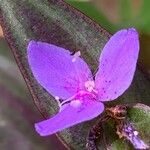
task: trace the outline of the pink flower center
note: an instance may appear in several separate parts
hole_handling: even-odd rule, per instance
[[[61,107],[68,103],[72,106],[75,107],[80,107],[82,103],[82,100],[86,100],[86,98],[95,99],[96,101],[97,97],[97,91],[94,89],[95,85],[94,81],[90,80],[89,80],[85,82],[85,90],[82,90],[76,93],[76,94],[60,103],[59,98],[58,100],[58,96],[57,99],[55,98],[58,102],[60,109],[61,111]]]

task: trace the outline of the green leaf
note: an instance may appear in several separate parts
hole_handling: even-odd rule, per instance
[[[120,3],[121,8],[120,11],[121,21],[126,23],[126,21],[130,21],[131,17],[132,19],[131,6],[131,1],[129,0],[121,0]]]
[[[140,139],[142,139],[145,143],[146,144],[150,146],[150,125],[149,127],[150,121],[150,107],[147,106],[139,103],[129,108],[127,112],[127,119],[134,127],[139,133]],[[99,149],[103,149],[103,147],[113,150],[123,150],[121,149],[130,150],[134,150],[133,146],[127,140],[123,139],[119,139],[118,135],[116,133],[115,126],[113,122],[111,121],[107,122],[109,123],[103,125],[105,130],[105,134],[101,140],[99,145]],[[104,142],[104,140],[105,141],[105,145]],[[105,140],[104,139],[105,137]]]
[[[135,2],[130,0],[122,0],[120,4],[120,13],[121,11],[120,15],[121,21],[119,24],[120,27],[128,27],[133,26],[140,30],[141,31],[145,33],[148,32],[150,32],[150,27],[149,29],[150,23],[150,18],[149,16],[150,12],[149,5],[150,7],[150,2],[149,0],[145,0],[136,2],[135,0]],[[138,5],[140,6],[137,8],[133,6]]]
[[[101,11],[96,8],[94,4],[90,1],[82,1],[70,0],[66,0],[66,2],[78,9],[86,15],[88,16],[98,23],[102,26],[106,28],[108,30],[106,31],[115,32],[117,29],[117,27],[113,24],[105,17]]]
[[[148,70],[146,71],[150,72],[150,52],[149,48],[150,48],[149,46],[150,36],[149,34],[142,34],[140,40],[141,38],[140,42],[141,40],[141,49],[140,53],[139,62],[141,62],[142,65],[143,63],[144,69],[144,70]],[[149,76],[150,78],[150,73]]]
[[[136,22],[138,28],[145,32],[150,32],[150,27],[149,29],[150,23],[150,16],[149,18],[150,11],[149,7],[150,5],[150,1],[148,0],[143,0],[141,6],[140,12],[136,19],[137,19],[137,24]]]
[[[111,35],[101,27],[90,19],[75,9],[68,5],[64,2],[60,0],[28,0],[24,1],[16,0],[0,0],[0,7],[1,15],[0,17],[4,32],[6,38],[11,48],[16,60],[18,65],[32,95],[35,103],[45,118],[46,118],[58,112],[58,108],[57,103],[52,96],[41,87],[34,78],[28,64],[28,61],[26,55],[26,50],[28,43],[31,39],[35,39],[46,42],[54,44],[58,46],[63,47],[72,51],[76,51],[80,50],[83,54],[83,58],[87,61],[91,68],[93,72],[97,69],[98,63],[99,54]],[[145,76],[141,71],[137,70],[134,80],[131,86],[124,95],[119,98],[115,103],[125,103],[138,102],[149,103],[150,87],[149,82]],[[89,129],[94,121],[89,121],[65,130],[58,135],[65,144],[72,149],[83,150],[85,149],[86,139],[87,134]]]

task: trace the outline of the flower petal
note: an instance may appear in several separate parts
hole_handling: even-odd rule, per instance
[[[99,62],[100,62],[99,69],[96,75],[96,89],[98,90],[99,98],[100,101],[104,101],[113,100],[120,96],[130,85],[132,81],[136,67],[137,59],[138,59],[139,47],[139,39],[137,31],[133,28],[129,28],[131,29],[125,29],[118,32],[114,35],[111,38],[105,46],[102,52]]]
[[[28,46],[28,52],[27,50],[29,64],[33,73],[33,74],[37,80],[49,93],[55,97],[56,96],[57,96],[63,99],[66,99],[72,96],[77,93],[77,91],[82,89],[84,88],[84,84],[88,79],[88,78],[92,76],[90,70],[88,66],[82,59],[78,57],[73,60],[73,56],[71,56],[69,51],[63,48],[50,44],[42,42],[30,41],[29,45]]]
[[[101,113],[102,113],[104,109],[104,105],[100,102],[95,101],[91,100],[83,100],[85,101],[81,101],[81,106],[78,107],[75,103],[74,106],[71,102],[71,104],[66,104],[66,105],[62,111],[57,114],[53,117],[47,120],[35,124],[36,131],[42,136],[45,136],[53,134],[64,129],[72,126],[76,124],[80,123],[84,121],[90,120],[96,117]]]

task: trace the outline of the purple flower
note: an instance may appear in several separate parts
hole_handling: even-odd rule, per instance
[[[139,45],[138,32],[133,28],[128,29],[124,29],[118,32],[112,36],[103,49],[99,61],[99,68],[95,76],[95,81],[93,78],[90,69],[86,63],[83,59],[79,57],[80,52],[74,53],[76,54],[72,56],[70,52],[64,48],[58,47],[54,45],[42,42],[30,41],[27,52],[29,64],[34,76],[41,85],[57,100],[60,107],[60,111],[56,115],[51,118],[41,122],[35,124],[36,131],[42,136],[46,136],[57,132],[74,125],[80,123],[84,121],[90,120],[96,117],[104,111],[104,106],[103,101],[108,101],[113,100],[122,95],[125,90],[130,86],[135,71],[139,50]],[[61,98],[62,102],[59,101]]]

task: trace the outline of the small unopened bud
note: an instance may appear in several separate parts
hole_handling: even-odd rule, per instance
[[[139,136],[139,135],[138,131],[136,131],[131,123],[128,122],[124,124],[119,130],[120,130],[119,133],[119,134],[123,135],[121,136],[123,137],[129,141],[130,141],[134,148],[140,150],[148,150],[149,148],[149,147]]]

